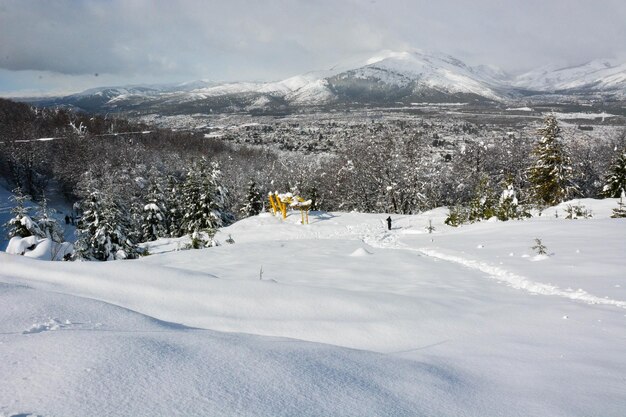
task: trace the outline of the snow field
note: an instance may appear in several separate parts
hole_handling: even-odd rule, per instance
[[[215,238],[223,242],[230,234],[236,243],[199,251],[177,251],[182,240],[165,240],[148,244],[152,255],[137,261],[94,263],[48,263],[0,253],[0,355],[12,358],[0,364],[0,414],[89,415],[100,409],[111,415],[315,415],[622,416],[626,411],[626,317],[624,283],[626,221],[608,218],[616,200],[582,200],[595,216],[589,220],[566,220],[546,210],[542,216],[519,222],[483,222],[454,229],[443,224],[447,210],[439,209],[416,216],[393,216],[393,229],[387,232],[383,214],[312,213],[310,225],[298,225],[299,213],[284,221],[266,214],[244,220],[222,230]],[[530,249],[536,237],[541,238],[550,253],[545,259],[533,261],[535,253]],[[425,229],[430,219],[436,228],[431,235]]]
[[[453,393],[458,382],[445,369],[401,358],[390,358],[383,355],[291,340],[222,333],[199,329],[193,329],[158,321],[137,313],[97,301],[4,284],[0,293],[2,305],[12,305],[10,309],[2,309],[0,329],[0,352],[5,359],[0,366],[0,415],[81,416],[85,415],[134,416],[172,415],[189,416],[216,416],[365,415],[427,415],[437,408],[439,402],[449,403],[452,410],[460,412],[470,398],[454,400]],[[33,320],[49,321],[49,313],[59,317],[58,321],[71,319],[73,324],[57,329],[51,328],[38,333],[23,334]]]

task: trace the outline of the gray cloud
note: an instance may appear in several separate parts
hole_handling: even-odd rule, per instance
[[[278,0],[260,1],[232,0],[228,1],[172,0],[58,0],[51,2],[28,0],[5,0],[0,5],[0,68],[5,69],[0,74],[0,89],[5,89],[18,72],[55,74],[56,83],[82,80],[88,85],[94,73],[103,74],[102,79],[163,81],[202,78],[217,80],[253,79],[276,79],[312,69],[326,68],[357,55],[371,54],[382,49],[401,49],[416,48],[446,52],[472,63],[492,64],[513,72],[551,63],[573,64],[596,58],[615,57],[626,59],[626,3],[620,0],[507,0],[440,0],[436,2],[425,0]]]

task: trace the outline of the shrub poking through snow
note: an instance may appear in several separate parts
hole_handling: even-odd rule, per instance
[[[546,255],[547,253],[547,247],[542,243],[541,239],[537,238],[535,238],[535,245],[530,248],[537,252],[538,255]]]
[[[190,243],[184,246],[187,249],[199,249],[212,247],[219,246],[219,243],[213,239],[213,235],[210,235],[204,232],[195,232],[190,235]]]
[[[449,208],[449,212],[448,216],[445,220],[444,223],[448,225],[453,227],[457,227],[461,225],[469,222],[469,210],[461,205],[457,205]]]
[[[465,223],[471,223],[496,217],[502,221],[513,220],[511,219],[519,220],[531,217],[530,213],[524,206],[519,204],[512,184],[508,181],[498,201],[488,184],[488,180],[484,177],[477,187],[475,192],[475,196],[468,207],[458,206],[454,206],[450,208],[448,217],[446,218],[445,223],[451,226],[456,227]]]
[[[565,209],[566,214],[565,219],[587,219],[592,217],[592,212],[580,203],[576,205],[572,205],[568,204]]]

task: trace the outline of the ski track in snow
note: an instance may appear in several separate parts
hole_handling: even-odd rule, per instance
[[[617,300],[595,296],[582,289],[575,290],[564,290],[556,286],[537,282],[485,262],[470,259],[455,255],[443,253],[429,248],[412,248],[398,241],[397,236],[387,232],[376,234],[362,234],[362,241],[371,246],[383,249],[395,249],[412,251],[424,256],[458,264],[485,274],[490,278],[509,285],[513,288],[526,291],[535,294],[556,296],[595,305],[608,305],[626,309],[626,301]]]
[[[626,309],[626,301],[622,301],[599,297],[591,294],[581,289],[575,291],[571,290],[564,290],[552,285],[536,282],[487,263],[457,256],[443,253],[431,249],[423,248],[417,249],[405,248],[430,257],[459,264],[467,267],[471,269],[478,270],[486,274],[491,278],[507,284],[516,289],[520,289],[525,290],[531,293],[545,295],[552,295],[592,304],[610,305]]]

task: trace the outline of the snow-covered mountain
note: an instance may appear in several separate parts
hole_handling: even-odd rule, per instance
[[[380,105],[419,102],[501,102],[532,94],[605,94],[610,97],[626,97],[626,63],[620,65],[610,61],[595,61],[571,68],[545,67],[514,78],[494,67],[483,65],[471,67],[455,57],[438,53],[385,51],[365,59],[355,59],[323,71],[315,71],[273,82],[237,82],[221,83],[201,80],[180,84],[100,88],[61,98],[38,101],[39,105],[66,105],[89,111],[128,111],[182,114],[193,112],[225,111],[285,110],[302,106],[375,104]]]
[[[354,95],[374,94],[399,98],[438,98],[442,101],[452,98],[456,100],[461,99],[478,99],[499,100],[503,98],[503,94],[499,91],[503,81],[481,68],[472,68],[456,58],[447,55],[437,54],[427,54],[420,52],[387,52],[371,58],[364,66],[343,72],[329,79],[336,92],[340,95],[345,95],[349,98]]]
[[[497,70],[483,66],[474,68],[453,57],[437,53],[385,51],[366,59],[360,59],[337,65],[328,70],[311,72],[274,82],[241,82],[217,83],[198,81],[178,85],[117,87],[91,89],[80,93],[39,103],[46,105],[66,105],[90,111],[141,110],[149,111],[176,112],[215,110],[241,110],[261,108],[285,108],[297,106],[344,104],[349,103],[389,103],[419,101],[497,101],[506,97],[502,73]]]
[[[220,96],[253,95],[261,94],[284,99],[288,104],[303,105],[316,105],[337,102],[371,102],[426,99],[435,99],[439,101],[466,99],[500,100],[503,96],[497,91],[502,81],[480,68],[475,69],[452,57],[443,55],[432,55],[416,52],[386,52],[350,67],[339,66],[327,71],[313,72],[293,77],[277,82],[255,83],[247,82],[216,85],[197,89],[179,94],[173,93],[170,98],[181,102],[188,101],[202,100]]]
[[[513,86],[530,90],[547,92],[583,90],[590,91],[626,93],[626,63],[619,63],[609,60],[595,60],[581,65],[563,68],[552,66],[543,67],[529,72],[517,77],[513,82]]]

